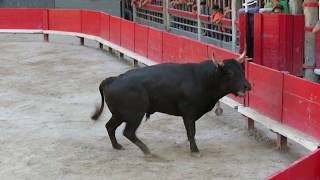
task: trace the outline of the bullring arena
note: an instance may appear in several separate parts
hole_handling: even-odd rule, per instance
[[[124,150],[119,151],[113,150],[104,126],[111,115],[106,107],[99,122],[93,122],[90,118],[96,106],[100,103],[99,84],[106,77],[118,75],[130,69],[154,64],[151,60],[138,55],[124,47],[113,42],[96,40],[95,33],[77,33],[62,33],[61,26],[54,24],[48,28],[55,27],[54,31],[42,31],[43,25],[35,27],[33,23],[21,28],[18,23],[12,27],[4,29],[0,35],[0,86],[1,90],[0,123],[0,175],[1,179],[182,179],[264,179],[281,170],[286,168],[297,160],[309,155],[311,149],[316,150],[314,144],[301,140],[299,144],[288,139],[288,150],[278,150],[276,136],[267,129],[273,129],[273,124],[267,127],[256,123],[255,129],[247,130],[244,122],[248,119],[229,105],[222,104],[224,111],[221,116],[216,116],[213,111],[206,114],[197,122],[197,132],[196,137],[202,157],[191,157],[183,122],[181,118],[158,113],[152,115],[150,120],[143,122],[138,130],[137,134],[148,146],[155,156],[149,157],[144,157],[140,150],[122,135],[123,125],[117,130],[116,135],[120,143],[124,146]],[[43,42],[43,33],[49,36],[49,42]],[[132,66],[139,60],[139,67]]]

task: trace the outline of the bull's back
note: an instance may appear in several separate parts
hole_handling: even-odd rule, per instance
[[[200,88],[197,83],[197,79],[195,76],[197,70],[198,64],[162,64],[143,68],[131,70],[115,78],[110,80],[108,96],[113,101],[112,103],[122,108],[129,108],[144,107],[147,113],[151,114],[155,112],[160,112],[175,115],[180,115],[179,108],[179,103],[184,100],[189,99],[188,94],[193,94]]]

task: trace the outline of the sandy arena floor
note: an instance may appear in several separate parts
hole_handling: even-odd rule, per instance
[[[0,176],[2,180],[13,179],[53,179],[57,180],[102,179],[139,179],[143,180],[152,179],[215,179],[219,180],[234,179],[247,180],[262,179],[285,167],[308,152],[290,141],[290,149],[286,152],[280,152],[275,145],[275,136],[264,129],[259,128],[255,131],[249,132],[244,128],[243,117],[228,107],[224,107],[224,114],[218,117],[211,113],[204,115],[197,123],[197,142],[203,157],[198,158],[191,157],[184,127],[181,118],[160,114],[153,115],[149,121],[143,122],[138,131],[138,135],[159,158],[145,158],[139,149],[122,136],[123,125],[117,131],[118,140],[124,146],[125,150],[117,151],[112,148],[104,126],[111,114],[106,107],[101,120],[95,123],[90,120],[90,116],[96,105],[100,103],[100,95],[98,91],[98,85],[105,77],[121,73],[131,68],[131,64],[124,60],[120,60],[116,55],[97,49],[93,41],[84,47],[79,45],[78,39],[69,37],[53,36],[50,43],[43,43],[40,35],[2,35],[0,37],[0,169]]]

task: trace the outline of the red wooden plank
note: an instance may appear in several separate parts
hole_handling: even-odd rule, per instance
[[[200,62],[208,59],[208,48],[207,44],[197,41],[193,40],[192,47],[193,45],[193,58],[196,62]]]
[[[239,16],[239,24],[240,40],[240,52],[242,52],[243,51],[246,38],[246,17],[244,13],[240,13]]]
[[[283,48],[284,47],[280,47],[279,40],[280,42],[280,38],[279,29],[280,29],[279,16],[274,14],[263,14],[263,20],[262,29],[263,35],[262,44],[261,49],[262,47],[262,55],[261,64],[268,67],[272,68],[277,69],[279,65],[279,62],[283,60],[282,57],[284,56],[280,52]]]
[[[142,25],[135,23],[135,34],[134,32],[135,38],[135,52],[143,56],[147,57],[148,55],[148,39],[149,27],[147,26]]]
[[[212,45],[208,45],[207,48],[208,46],[208,56],[209,60],[211,58],[213,53],[214,53],[217,60],[223,60],[236,58],[240,56],[240,54],[235,53],[231,51],[229,51],[225,49]]]
[[[101,13],[100,16],[101,16],[100,19],[101,17],[100,30],[100,37],[101,37],[106,40],[109,40],[110,38],[110,15],[103,13]]]
[[[121,22],[121,46],[132,51],[134,51],[135,39],[135,29],[134,25],[135,23],[128,21],[124,19],[122,19]]]
[[[54,9],[50,9],[49,12],[49,29],[52,30],[60,31],[75,32],[82,32],[81,27],[81,10],[72,10]]]
[[[284,80],[283,110],[283,123],[294,128],[299,130],[316,138],[320,140],[320,118],[319,120],[320,114],[320,86],[319,84],[304,80],[291,75],[285,75]]]
[[[46,9],[27,9],[23,8],[19,9],[14,9],[8,8],[4,9],[0,8],[0,28],[3,29],[43,29],[43,20]]]
[[[263,23],[262,20],[263,22],[262,14],[258,13],[257,12],[254,16],[254,47],[253,45],[254,51],[254,62],[258,64],[262,64],[262,49],[263,51],[262,43],[263,33],[265,32],[262,32],[262,27],[261,27]]]
[[[268,180],[315,180],[320,179],[320,149],[319,149],[305,157],[302,158],[298,160],[285,169],[280,171],[273,175],[265,179]]]
[[[252,90],[249,93],[249,106],[259,112],[277,121],[281,122],[282,110],[282,97],[283,79],[283,75],[282,73],[266,67],[252,63],[249,63],[248,70],[248,79],[252,86]]]
[[[292,72],[292,68],[293,64],[292,62],[293,58],[292,56],[293,50],[293,31],[296,30],[292,28],[293,26],[293,16],[284,14],[280,14],[279,16],[278,14],[279,20],[279,25],[280,23],[279,30],[279,44],[280,50],[279,48],[280,56],[281,56],[279,60],[278,66],[276,69],[281,71],[285,71]]]
[[[149,28],[148,39],[148,58],[155,61],[156,62],[161,63],[162,61],[163,42],[163,38],[162,31],[153,28]]]
[[[100,36],[101,16],[100,12],[84,10],[81,11],[82,17],[82,33],[88,34],[91,35]]]
[[[184,37],[181,37],[182,47],[183,51],[182,54],[182,58],[184,63],[189,62],[200,62],[208,59],[208,54],[207,45],[198,41],[196,41],[192,39]]]
[[[316,34],[316,57],[317,61],[316,65],[319,69],[320,67],[320,32],[319,30]]]
[[[44,30],[48,30],[49,26],[49,10],[48,9],[44,9],[43,12],[43,20],[42,18],[43,22],[42,21],[43,26],[42,29]]]
[[[181,63],[182,61],[182,41],[180,37],[166,32],[163,32],[163,62],[170,62]]]
[[[110,16],[110,41],[118,45],[122,44],[121,43],[121,18],[116,17],[114,16]]]
[[[297,14],[294,18],[294,28],[290,28],[293,29],[293,58],[292,74],[298,76],[302,76],[302,68],[304,57],[304,49],[305,35],[304,31],[305,19],[304,15],[301,15],[297,16]],[[320,42],[318,41],[317,41],[318,43]]]

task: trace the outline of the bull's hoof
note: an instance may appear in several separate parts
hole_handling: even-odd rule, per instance
[[[200,158],[201,157],[201,153],[199,152],[191,152],[191,156],[195,158]]]
[[[144,158],[148,159],[156,157],[155,156],[155,155],[151,153],[145,153],[144,156]]]
[[[124,150],[123,146],[119,144],[115,145],[112,147],[117,150]]]
[[[215,109],[215,114],[218,116],[222,115],[223,111],[223,109],[222,108],[219,108]]]

